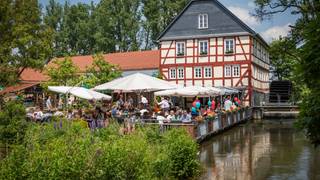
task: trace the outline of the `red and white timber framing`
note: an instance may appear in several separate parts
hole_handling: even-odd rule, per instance
[[[219,86],[232,87],[243,86],[247,87],[245,91],[245,97],[244,101],[246,105],[251,105],[253,95],[253,91],[263,93],[267,93],[269,90],[269,66],[268,61],[262,61],[262,53],[257,52],[263,52],[267,53],[265,46],[250,35],[242,35],[238,36],[215,37],[196,39],[172,40],[160,41],[160,72],[165,79],[174,83],[188,86],[192,85],[207,86]],[[234,46],[233,54],[225,54],[225,40],[228,40],[233,38]],[[235,76],[233,72],[233,68],[231,68],[231,75],[226,77],[225,66],[238,66],[240,70],[240,74]],[[206,55],[201,55],[199,49],[199,41],[208,41],[208,49]],[[185,45],[185,52],[183,56],[177,56],[176,44],[183,41]],[[211,76],[205,76],[204,68],[211,68]],[[195,77],[195,68],[201,69],[201,77]],[[176,74],[175,78],[170,75],[171,69],[175,69]],[[178,69],[183,69],[183,76],[178,77]],[[261,48],[257,51],[256,47]],[[255,44],[254,47],[253,40]]]

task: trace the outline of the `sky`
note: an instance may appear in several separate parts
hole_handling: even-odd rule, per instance
[[[221,0],[219,1],[250,27],[262,36],[267,42],[271,42],[272,40],[277,39],[281,36],[286,36],[290,29],[289,26],[294,24],[297,18],[297,16],[292,15],[288,12],[286,12],[274,15],[270,20],[265,20],[261,22],[251,15],[254,11],[255,5],[253,2],[255,0]],[[75,4],[80,2],[83,3],[90,3],[91,0],[68,0],[71,4]],[[44,7],[48,2],[49,0],[40,0],[40,2]],[[59,0],[57,1],[63,4],[67,0]],[[100,0],[92,0],[97,4]]]

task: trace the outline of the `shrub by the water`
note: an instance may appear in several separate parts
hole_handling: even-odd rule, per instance
[[[0,142],[4,144],[6,143],[11,144],[17,144],[21,142],[23,140],[27,125],[25,117],[26,114],[24,106],[18,101],[11,101],[5,104],[0,112]]]
[[[53,123],[45,125],[39,125],[35,124],[29,127],[23,144],[14,148],[8,157],[1,162],[0,173],[0,179],[182,179],[191,178],[197,176],[199,172],[199,163],[196,156],[197,150],[197,144],[184,130],[176,129],[160,134],[158,128],[137,128],[134,133],[127,135],[119,135],[119,125],[113,123],[107,128],[94,131],[84,127],[80,122],[73,122],[63,121],[61,125],[54,125]]]

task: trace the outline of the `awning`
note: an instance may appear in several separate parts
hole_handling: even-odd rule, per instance
[[[40,84],[38,83],[18,83],[18,84],[4,88],[1,92],[0,90],[0,95],[6,94],[9,93],[13,93],[18,92],[31,87]]]

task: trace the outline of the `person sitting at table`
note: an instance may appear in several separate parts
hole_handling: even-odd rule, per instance
[[[34,121],[34,109],[32,108],[30,108],[27,113],[26,116],[27,120],[32,121]]]
[[[67,119],[70,120],[74,117],[73,111],[70,109],[69,109],[66,116]]]
[[[168,116],[167,117],[167,118],[169,122],[176,121],[178,120],[174,111],[172,110],[171,110]]]
[[[158,112],[157,118],[157,122],[158,121],[160,125],[163,125],[165,120],[166,120],[166,119],[163,112]]]
[[[180,120],[184,123],[191,123],[192,119],[191,117],[192,117],[190,113],[189,113],[185,110],[184,109],[182,116],[181,115]]]
[[[36,121],[40,121],[41,122],[42,121],[43,113],[39,107],[38,107],[35,112],[34,115],[34,117]]]

